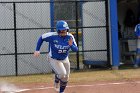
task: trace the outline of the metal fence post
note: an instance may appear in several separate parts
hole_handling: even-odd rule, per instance
[[[14,34],[15,48],[15,67],[16,77],[18,75],[18,71],[17,58],[17,39],[16,26],[16,5],[14,1],[13,5],[13,9],[14,21]]]
[[[78,22],[78,3],[79,2],[75,1],[75,5],[76,17],[76,40],[78,48],[79,46],[79,41],[78,28],[79,30],[78,25],[79,27]],[[77,70],[79,70],[79,52],[80,51],[76,52],[77,64]]]

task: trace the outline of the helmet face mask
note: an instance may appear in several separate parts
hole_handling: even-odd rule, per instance
[[[69,27],[66,21],[61,20],[57,22],[56,25],[56,30],[59,34],[62,30],[67,30],[68,32],[69,28]]]

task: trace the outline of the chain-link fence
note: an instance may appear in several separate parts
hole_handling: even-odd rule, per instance
[[[65,0],[61,1],[57,0],[52,1],[32,1],[8,2],[0,2],[0,9],[1,7],[0,13],[1,17],[0,18],[0,45],[1,43],[0,52],[0,76],[11,75],[37,74],[40,73],[50,73],[51,69],[47,60],[46,55],[48,51],[47,44],[45,42],[41,48],[41,56],[38,58],[33,57],[33,52],[34,52],[38,37],[44,33],[51,31],[55,31],[55,25],[56,21],[61,20],[66,20],[68,23],[70,28],[70,32],[75,36],[77,44],[79,48],[79,52],[70,52],[70,60],[72,69],[83,69],[83,66],[92,64],[95,65],[103,65],[107,68],[110,64],[110,59],[109,38],[108,15],[108,4],[107,0],[95,0],[91,1],[85,0],[79,1]]]

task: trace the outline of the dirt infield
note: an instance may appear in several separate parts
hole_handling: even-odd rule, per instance
[[[136,80],[137,81],[124,81],[108,82],[98,82],[94,83],[96,82],[90,83],[92,82],[88,83],[74,84],[68,84],[67,88],[66,89],[65,93],[140,93],[140,81]],[[10,84],[5,85],[1,86],[3,85],[0,86],[4,88],[1,88],[1,92],[0,93],[5,93],[4,91],[9,91],[7,92],[6,93],[58,93],[53,89],[53,85],[52,84],[42,83],[27,83],[23,84]]]
[[[140,93],[140,69],[132,69],[128,70],[119,70],[115,71],[111,70],[103,71],[95,71],[79,72],[71,73],[71,74],[68,85],[66,89],[65,93]],[[44,75],[29,75],[14,77],[16,76],[6,77],[0,77],[0,93],[57,93],[53,88],[53,78],[52,80],[53,74],[46,74]]]

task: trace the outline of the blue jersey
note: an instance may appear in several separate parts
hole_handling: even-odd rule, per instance
[[[135,34],[136,36],[140,36],[140,24],[137,24],[135,28]]]
[[[78,52],[78,48],[74,38],[73,35],[67,32],[67,35],[65,37],[59,36],[57,32],[49,32],[44,34],[39,38],[39,39],[37,43],[36,51],[39,51],[41,46],[43,42],[44,41],[49,42],[50,46],[49,53],[50,57],[58,60],[64,60],[67,56],[68,58],[70,48],[71,50],[76,52],[77,50]],[[73,40],[73,44],[70,46],[68,43],[68,42],[70,39],[71,37]]]

